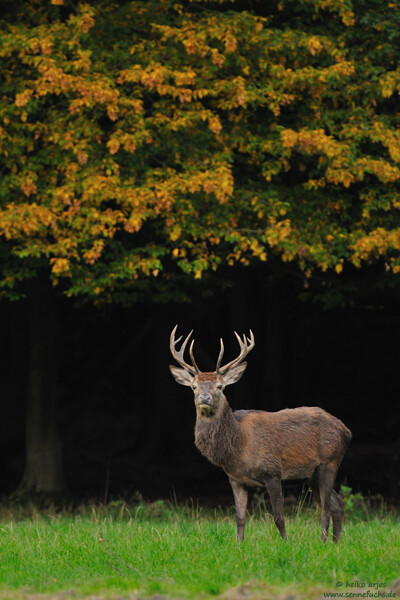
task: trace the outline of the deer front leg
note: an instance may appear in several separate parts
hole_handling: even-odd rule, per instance
[[[232,488],[234,497],[236,513],[237,533],[237,541],[244,541],[244,532],[246,517],[247,506],[248,496],[248,492],[242,485],[235,481],[230,478],[229,479]]]
[[[266,480],[266,487],[269,494],[270,499],[273,511],[274,521],[283,539],[286,539],[286,534],[284,518],[283,511],[283,503],[282,488],[281,481],[279,477],[271,477]]]

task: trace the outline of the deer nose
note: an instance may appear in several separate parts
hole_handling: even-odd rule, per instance
[[[201,395],[200,393],[199,399],[201,404],[210,404],[211,402],[211,395],[207,393],[202,393]]]

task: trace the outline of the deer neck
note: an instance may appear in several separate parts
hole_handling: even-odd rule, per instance
[[[240,428],[239,424],[234,417],[231,408],[224,397],[220,411],[211,418],[204,418],[197,416],[195,428],[195,444],[198,449],[209,461],[218,466],[228,469],[236,454],[236,450],[240,443]]]

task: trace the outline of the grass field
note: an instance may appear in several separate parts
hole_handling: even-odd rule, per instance
[[[318,509],[301,507],[287,513],[288,540],[284,542],[279,537],[270,513],[258,510],[248,519],[245,541],[241,544],[236,543],[233,511],[206,511],[199,508],[171,506],[160,501],[155,503],[129,506],[122,502],[112,503],[106,507],[83,507],[72,513],[36,512],[34,508],[4,510],[0,515],[0,598],[18,598],[39,593],[54,595],[74,593],[77,597],[93,594],[108,598],[139,594],[143,597],[160,594],[173,598],[206,598],[216,596],[241,586],[239,597],[273,598],[281,594],[304,598],[321,598],[326,590],[350,592],[382,589],[400,577],[400,526],[399,515],[382,510],[371,513],[367,510],[356,512],[346,520],[342,540],[336,547],[332,542],[324,544],[319,540],[320,530]]]

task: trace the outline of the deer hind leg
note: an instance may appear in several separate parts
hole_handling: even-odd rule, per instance
[[[321,526],[322,530],[321,535],[321,540],[325,542],[328,536],[330,517],[331,517],[332,499],[333,485],[337,470],[337,465],[334,463],[319,466],[319,487],[321,502]],[[333,504],[336,518],[336,508],[337,504],[334,499]]]
[[[344,512],[344,501],[338,493],[334,490],[332,490],[331,495],[331,511],[333,527],[333,542],[337,543],[340,538],[342,530],[342,524]]]
[[[279,531],[282,538],[286,540],[286,534],[284,518],[283,511],[283,501],[281,481],[279,477],[270,477],[266,482],[266,487],[269,494],[270,499],[273,511],[274,521]]]
[[[232,488],[234,497],[236,513],[237,533],[237,541],[244,541],[244,531],[246,519],[247,504],[248,498],[248,492],[242,485],[235,481],[230,478],[229,479]]]

